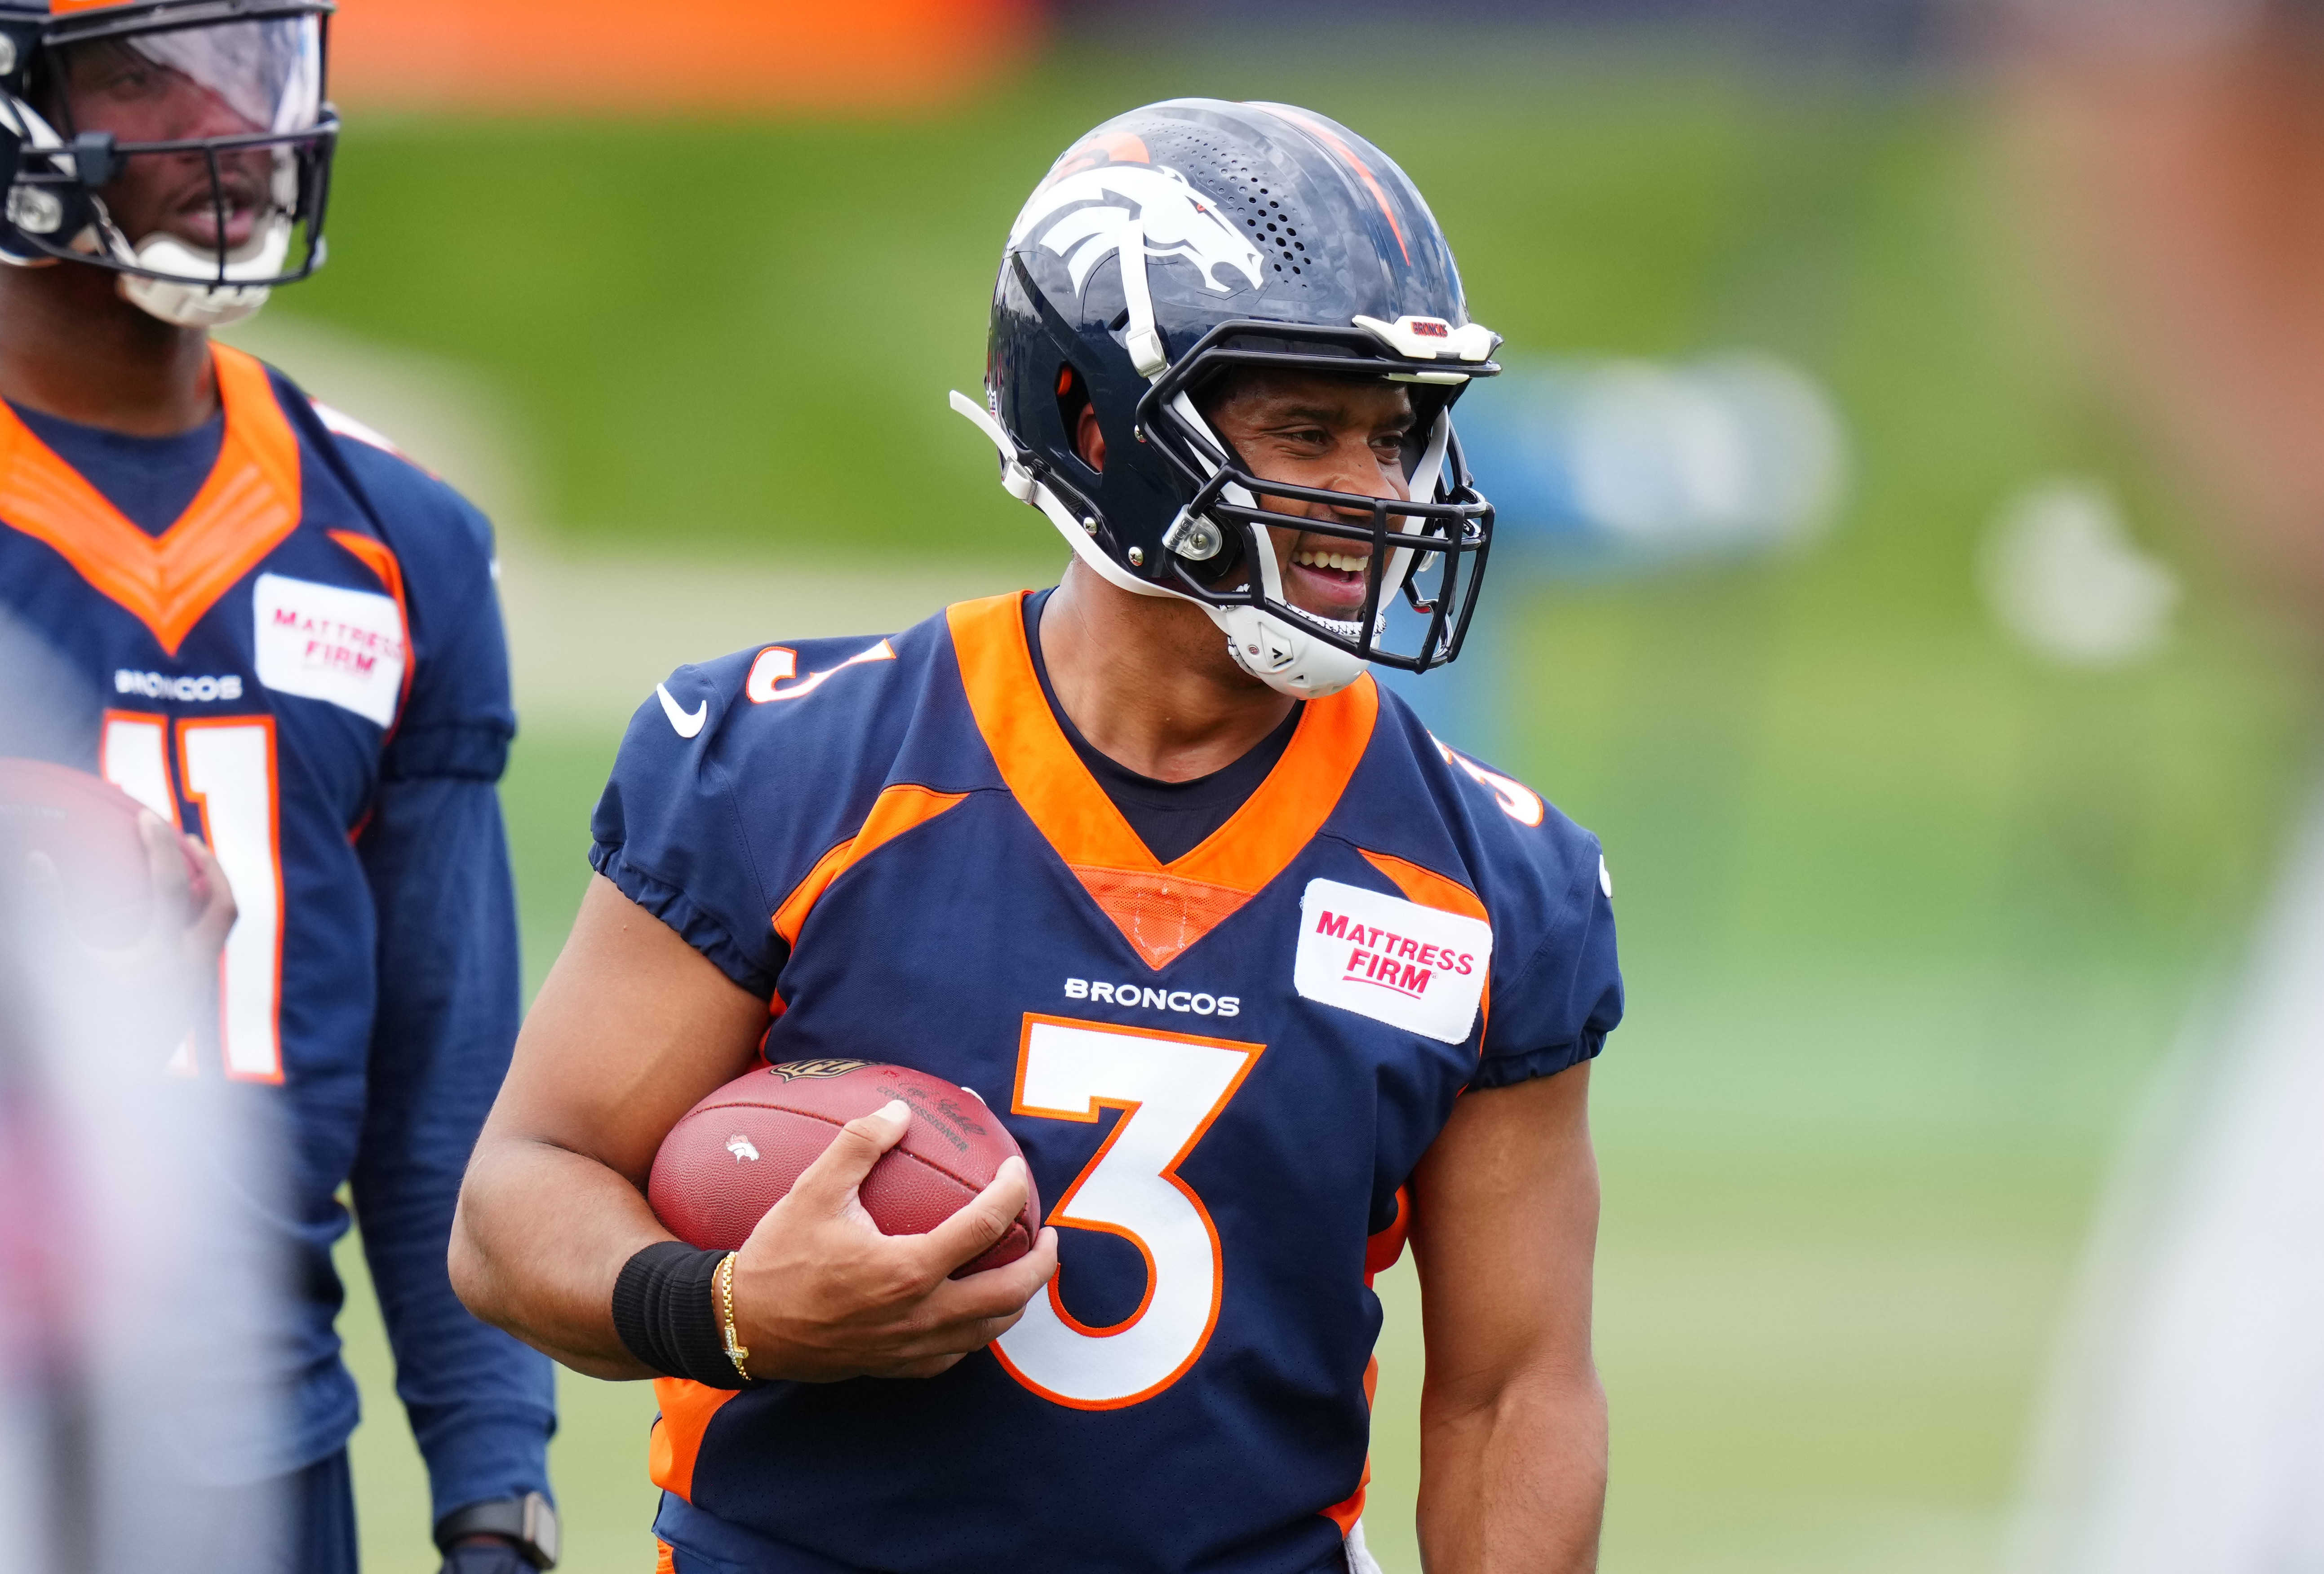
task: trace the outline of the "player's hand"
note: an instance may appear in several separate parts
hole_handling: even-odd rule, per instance
[[[850,1123],[755,1228],[734,1263],[733,1289],[736,1326],[752,1377],[826,1382],[860,1376],[930,1376],[1005,1333],[1056,1270],[1056,1231],[1045,1227],[1029,1253],[1014,1262],[954,1281],[947,1276],[1001,1240],[1025,1204],[1029,1179],[1022,1158],[1004,1162],[991,1184],[931,1231],[918,1236],[883,1236],[860,1201],[859,1188],[877,1161],[900,1140],[909,1122],[908,1108],[899,1100]]]
[[[183,967],[192,978],[213,973],[238,913],[228,881],[210,850],[198,838],[180,834],[151,810],[141,811],[138,824],[145,855],[154,916],[144,935],[130,946],[104,950],[83,942],[85,948],[106,959],[109,968],[123,978],[151,976],[156,970]],[[29,859],[28,879],[37,899],[57,913],[66,909],[60,875],[47,854],[34,851]]]
[[[198,980],[213,980],[225,944],[239,913],[225,872],[208,846],[197,837],[180,834],[151,811],[141,816],[140,829],[145,846],[157,916],[152,935],[165,947],[174,936],[177,959]]]
[[[88,987],[103,990],[110,1010],[125,1014],[121,1025],[173,1048],[189,1024],[215,1002],[219,960],[238,913],[226,876],[208,849],[197,838],[182,835],[150,810],[140,815],[139,830],[146,859],[152,916],[143,934],[126,945],[99,946],[60,923],[51,932],[66,949],[60,959],[85,976]],[[36,851],[30,856],[26,879],[35,902],[60,915],[67,910],[60,873],[47,855]]]

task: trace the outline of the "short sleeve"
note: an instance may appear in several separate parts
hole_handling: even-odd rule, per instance
[[[1571,861],[1573,879],[1542,940],[1508,974],[1506,987],[1497,976],[1491,996],[1483,1052],[1471,1088],[1496,1088],[1556,1073],[1597,1055],[1623,1015],[1624,1001],[1609,878],[1601,853],[1591,838],[1587,855]]]
[[[504,769],[515,729],[507,643],[497,593],[493,531],[483,513],[448,485],[392,455],[362,447],[347,456],[375,505],[403,578],[412,642],[412,686],[382,759],[382,775],[388,780],[442,778],[497,782]]]
[[[770,998],[788,949],[772,928],[773,905],[752,855],[735,793],[708,747],[715,732],[682,737],[658,694],[635,713],[592,819],[591,866],[629,897],[678,933],[739,986],[763,999]],[[662,686],[676,711],[701,722],[699,707],[718,705],[720,686],[699,667],[680,667]]]

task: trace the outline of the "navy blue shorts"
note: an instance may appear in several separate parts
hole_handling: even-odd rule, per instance
[[[290,1523],[284,1574],[358,1574],[358,1558],[355,1502],[348,1456],[344,1449],[288,1477],[285,1484]]]

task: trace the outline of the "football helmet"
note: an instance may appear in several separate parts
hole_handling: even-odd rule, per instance
[[[238,320],[256,311],[275,286],[306,278],[325,261],[324,218],[339,121],[324,97],[328,0],[0,0],[0,262],[35,267],[68,261],[115,272],[122,295],[153,316],[180,326],[206,327]]]
[[[1470,482],[1450,413],[1471,380],[1495,374],[1499,336],[1470,320],[1452,249],[1417,190],[1393,161],[1344,126],[1293,106],[1188,98],[1154,104],[1106,122],[1068,149],[1037,188],[1007,237],[992,304],[983,402],[954,393],[952,400],[998,447],[1004,488],[1048,516],[1083,562],[1111,583],[1139,594],[1182,596],[1206,608],[1243,670],[1294,697],[1320,697],[1351,684],[1368,661],[1420,672],[1454,659],[1467,630],[1492,538],[1493,510]],[[1410,501],[1260,481],[1203,417],[1203,398],[1219,377],[1245,366],[1389,381],[1407,386],[1416,419],[1403,460]],[[1347,621],[1305,611],[1287,600],[1269,531],[1341,538],[1370,546],[1361,612]],[[1093,410],[1106,444],[1102,472],[1081,459],[1074,437],[1083,408]],[[1260,506],[1270,496],[1347,511],[1313,519]],[[1416,615],[1398,619],[1409,638],[1389,639],[1391,606],[1400,594]]]

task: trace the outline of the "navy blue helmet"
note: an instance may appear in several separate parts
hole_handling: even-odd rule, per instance
[[[122,295],[157,317],[182,326],[211,327],[249,316],[274,286],[305,278],[324,262],[323,225],[339,121],[325,97],[328,0],[0,0],[0,262],[34,266],[72,262],[120,274]]]
[[[1452,249],[1419,193],[1396,163],[1360,136],[1320,115],[1283,105],[1180,98],[1140,108],[1104,123],[1059,158],[1017,218],[1004,249],[991,310],[984,404],[953,399],[999,446],[1004,486],[1052,518],[1082,560],[1111,582],[1139,594],[1184,595],[1209,609],[1245,671],[1302,698],[1351,683],[1369,660],[1419,672],[1454,658],[1473,607],[1492,534],[1492,509],[1470,483],[1449,413],[1471,379],[1495,374],[1498,336],[1470,320]],[[1244,366],[1389,380],[1407,385],[1417,417],[1404,460],[1410,501],[1260,482],[1203,419],[1198,402],[1219,377]],[[1277,528],[1368,543],[1367,587],[1360,617],[1333,620],[1289,604],[1265,531]],[[1106,446],[1102,474],[1080,458],[1074,435],[1084,407],[1093,412]],[[1367,515],[1311,518],[1260,508],[1261,492]],[[1390,607],[1400,594],[1411,607],[1389,638]]]

